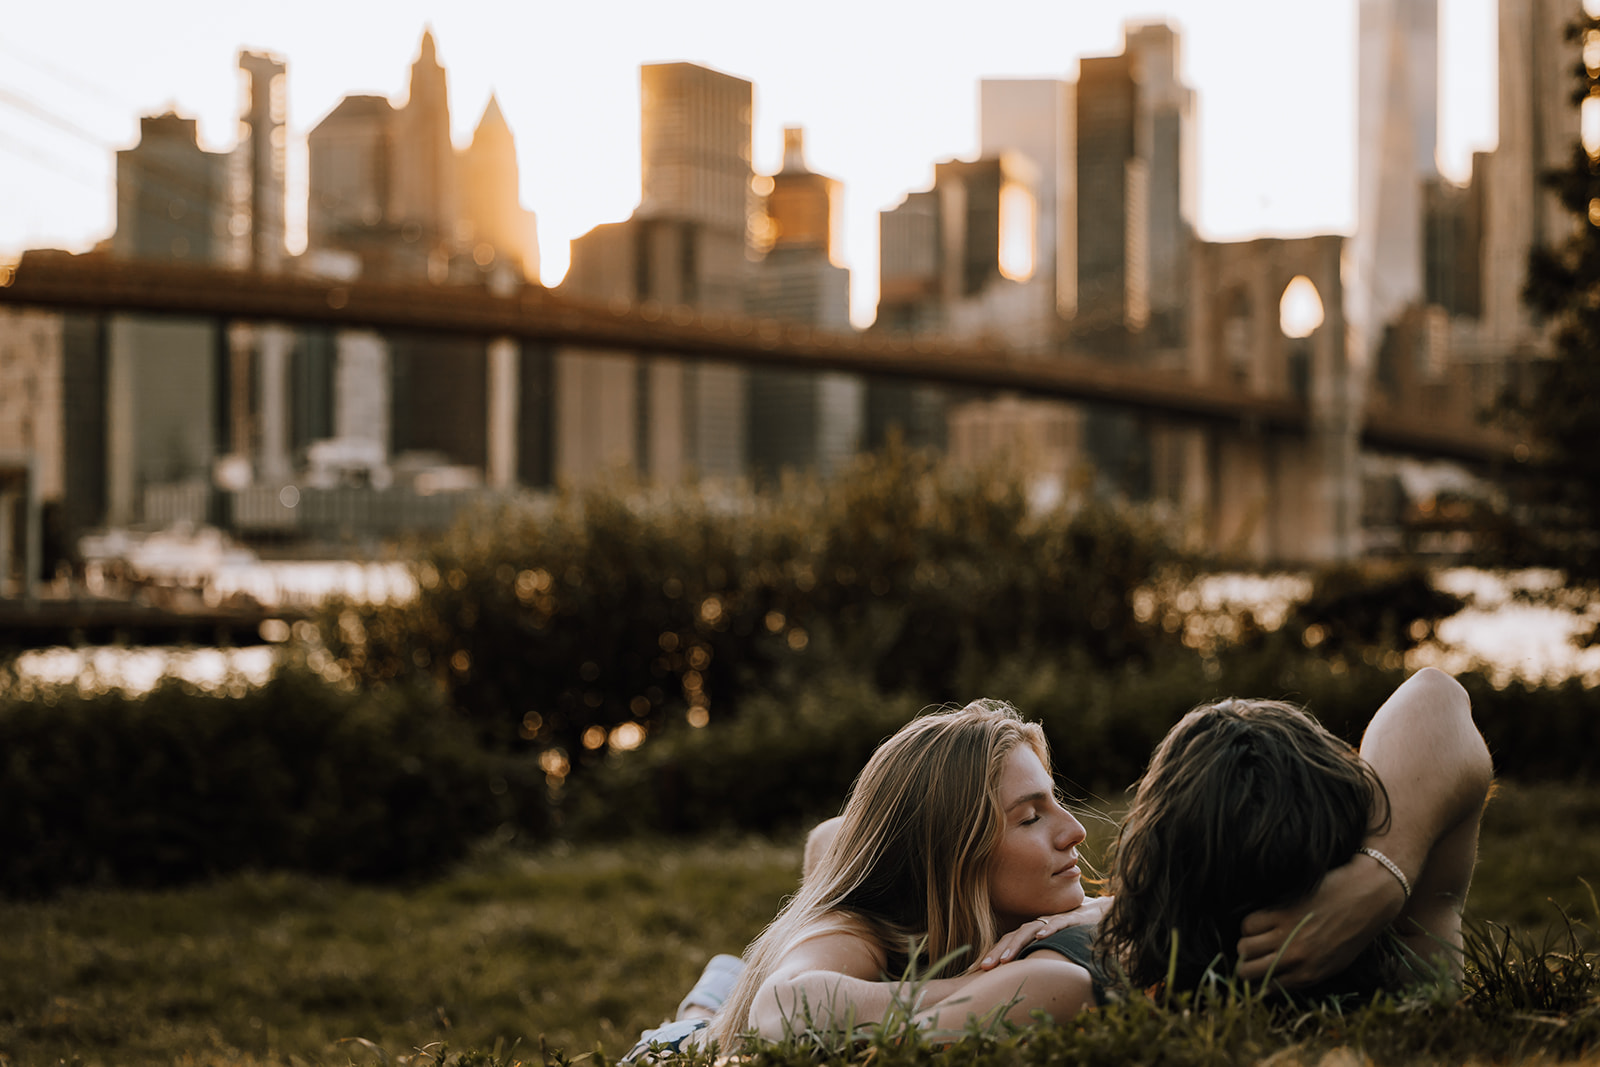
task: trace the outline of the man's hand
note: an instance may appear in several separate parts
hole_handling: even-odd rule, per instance
[[[1253,912],[1242,920],[1238,945],[1240,977],[1255,981],[1270,975],[1287,988],[1311,985],[1346,968],[1386,925],[1398,917],[1406,901],[1395,878],[1374,860],[1361,853],[1328,873],[1310,897],[1286,908]]]
[[[1082,905],[1070,911],[1040,918],[1003,935],[979,964],[979,969],[987,971],[1013,960],[1026,945],[1070,926],[1097,924],[1109,908],[1114,898],[1109,896],[1086,899]]]

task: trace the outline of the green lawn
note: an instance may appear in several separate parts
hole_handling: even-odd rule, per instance
[[[0,1064],[343,1063],[380,1061],[367,1040],[397,1059],[433,1042],[482,1051],[519,1041],[514,1057],[538,1063],[540,1042],[575,1056],[599,1046],[612,1058],[669,1012],[709,954],[739,949],[760,930],[799,875],[799,842],[725,841],[566,848],[482,856],[442,881],[405,888],[358,887],[286,875],[249,876],[168,892],[84,891],[44,903],[0,903]],[[1600,878],[1600,787],[1507,785],[1490,807],[1469,913],[1540,932],[1559,919],[1551,898],[1592,923],[1591,897],[1579,880]]]

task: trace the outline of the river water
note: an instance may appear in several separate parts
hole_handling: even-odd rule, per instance
[[[1600,685],[1600,647],[1580,649],[1571,638],[1600,624],[1600,603],[1585,602],[1578,611],[1551,603],[1561,598],[1560,573],[1546,570],[1499,572],[1455,567],[1436,574],[1436,586],[1468,600],[1467,608],[1436,626],[1437,640],[1411,651],[1404,662],[1410,670],[1432,665],[1456,674],[1474,668],[1485,670],[1497,685],[1516,679],[1548,683],[1578,676],[1588,685]],[[18,681],[24,684],[73,685],[88,690],[116,687],[132,693],[146,691],[167,675],[209,688],[259,685],[269,677],[279,657],[278,644],[233,649],[141,647],[52,648],[27,652],[17,660]],[[247,594],[268,607],[309,607],[335,593],[369,602],[402,602],[416,595],[417,587],[409,568],[403,563],[290,562],[222,558],[207,570],[204,587],[208,601],[218,602],[235,594]],[[1248,608],[1268,628],[1276,627],[1311,589],[1310,578],[1299,573],[1263,574],[1221,574],[1204,577],[1180,595],[1179,607],[1215,615]],[[281,641],[290,635],[281,624],[263,636]]]

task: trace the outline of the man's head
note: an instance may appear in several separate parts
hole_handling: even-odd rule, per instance
[[[1141,987],[1166,979],[1173,957],[1173,934],[1177,935],[1175,984],[1193,989],[1211,968],[1225,978],[1233,973],[1240,920],[1253,910],[1287,904],[1310,893],[1327,871],[1351,859],[1377,814],[1386,821],[1387,801],[1381,782],[1355,751],[1295,706],[1275,701],[1229,699],[1193,710],[1171,729],[1153,755],[1113,852],[1109,878],[1116,901],[1101,928],[1101,952]]]

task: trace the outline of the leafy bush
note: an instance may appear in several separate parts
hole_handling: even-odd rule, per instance
[[[793,829],[837,812],[854,777],[878,743],[925,707],[925,702],[908,691],[884,694],[866,677],[842,673],[810,680],[780,694],[752,695],[739,717],[700,730],[671,733],[632,752],[612,752],[588,777],[563,791],[559,833],[579,839],[646,833],[696,833],[727,829],[763,832]],[[1080,658],[1011,657],[972,682],[961,699],[1000,696],[1043,725],[1052,749],[1055,772],[1074,796],[1115,798],[1141,776],[1154,746],[1183,714],[1198,704],[1230,696],[1282,698],[1306,705],[1330,731],[1356,744],[1372,715],[1408,674],[1404,671],[1289,652],[1287,647],[1238,651],[1209,661],[1197,655],[1173,655],[1154,668],[1136,664],[1109,671]],[[1495,757],[1497,773],[1526,780],[1592,778],[1600,768],[1600,693],[1576,682],[1544,689],[1520,686],[1497,689],[1478,675],[1463,677],[1474,703],[1474,716]]]
[[[461,857],[471,842],[496,829],[513,813],[518,793],[543,792],[524,764],[483,754],[435,696],[401,687],[370,695],[349,690],[302,671],[285,670],[265,686],[236,695],[206,693],[169,681],[145,695],[12,692],[0,705],[0,893],[33,894],[82,883],[161,885],[244,868],[289,868],[364,879],[401,877],[436,871]],[[536,818],[541,809],[528,806],[525,817]]]
[[[1369,648],[1399,653],[1415,647],[1432,635],[1435,622],[1459,612],[1467,603],[1462,598],[1435,588],[1427,568],[1413,563],[1400,566],[1376,567],[1340,566],[1323,569],[1314,576],[1311,597],[1297,606],[1288,622],[1288,629],[1322,654],[1358,653]]]
[[[961,699],[961,680],[1020,650],[1074,651],[1096,665],[1152,660],[1178,640],[1135,610],[1133,592],[1162,583],[1184,563],[1159,526],[1106,505],[1034,514],[1020,480],[957,473],[918,455],[891,449],[825,486],[791,485],[780,495],[723,497],[702,489],[664,496],[603,490],[514,506],[474,518],[425,550],[417,566],[421,595],[406,605],[334,605],[320,622],[319,638],[340,667],[370,686],[428,676],[438,680],[489,746],[538,748],[556,779],[645,737],[741,713],[754,693],[783,691],[820,672],[843,671],[868,678],[882,691],[915,690],[926,702]]]
[[[653,833],[699,833],[724,830],[769,832],[794,830],[837,812],[853,779],[879,744],[922,709],[921,703],[909,695],[882,696],[867,680],[836,674],[781,697],[768,694],[754,696],[738,716],[702,730],[673,732],[635,752],[614,753],[565,798],[563,832],[577,838],[598,838]]]

